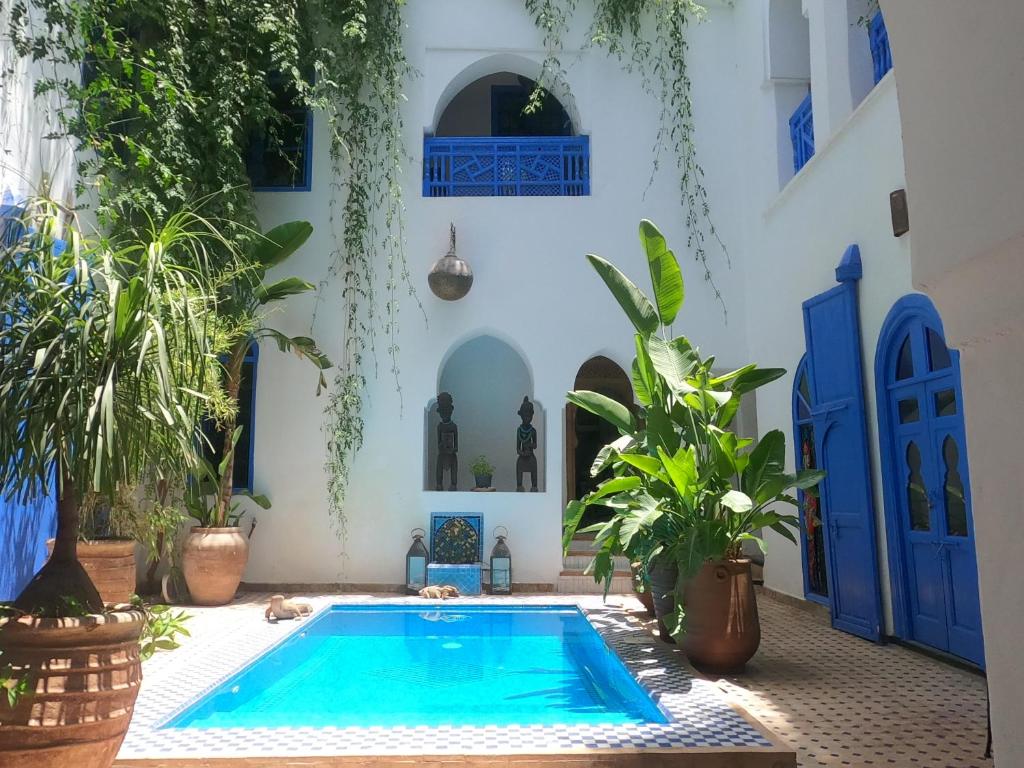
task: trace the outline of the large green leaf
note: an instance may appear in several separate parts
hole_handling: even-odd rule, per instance
[[[619,270],[609,262],[596,255],[588,254],[587,258],[609,289],[637,331],[646,335],[654,333],[659,327],[658,315],[651,301]]]
[[[563,553],[567,553],[571,542],[575,536],[581,520],[587,506],[575,499],[569,501],[564,513],[563,524]]]
[[[567,397],[568,401],[604,419],[615,426],[623,433],[630,433],[634,431],[635,427],[633,416],[624,405],[600,393],[584,390],[568,392]]]
[[[681,271],[675,256],[668,248],[664,237],[654,224],[645,218],[640,224],[639,230],[640,238],[646,253],[656,302],[661,324],[667,326],[672,324],[684,300],[684,285]]]
[[[734,378],[731,387],[734,393],[741,395],[752,391],[785,375],[786,370],[781,368],[754,368],[742,372]]]
[[[253,260],[266,270],[282,262],[296,251],[309,237],[314,229],[308,221],[293,221],[284,223],[275,227],[257,239],[252,251]]]
[[[646,347],[653,366],[673,391],[679,394],[685,394],[695,391],[694,387],[686,380],[692,374],[697,365],[696,357],[688,341],[684,338],[667,341],[657,336],[651,336],[646,341]]]
[[[762,488],[769,482],[776,479],[784,474],[785,450],[785,435],[779,430],[772,430],[762,437],[758,444],[749,455],[748,462],[741,479],[743,488],[746,493],[761,503],[763,494]]]
[[[301,294],[312,290],[316,287],[311,283],[296,277],[288,277],[272,283],[259,285],[255,290],[255,298],[259,304],[266,304],[282,300],[291,296]]]

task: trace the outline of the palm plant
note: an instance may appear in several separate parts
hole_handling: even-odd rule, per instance
[[[248,270],[236,273],[221,289],[218,304],[218,314],[224,321],[227,351],[223,358],[223,388],[228,406],[218,420],[218,428],[225,437],[222,457],[216,465],[203,460],[189,495],[189,511],[207,528],[224,527],[236,516],[233,483],[235,449],[241,430],[236,426],[238,402],[245,356],[251,344],[262,339],[272,339],[281,351],[291,351],[312,364],[318,371],[317,395],[326,384],[322,372],[331,366],[330,360],[320,351],[312,337],[289,336],[266,325],[267,307],[275,302],[313,290],[315,286],[297,277],[286,277],[270,283],[264,282],[268,270],[280,264],[297,250],[312,234],[312,225],[304,221],[295,221],[282,224],[257,237],[247,256]],[[250,496],[260,507],[269,507],[269,501],[263,496]],[[204,500],[208,497],[213,501],[208,506]]]
[[[57,531],[53,555],[14,602],[15,609],[54,616],[73,610],[102,612],[102,600],[77,559],[76,546],[83,495],[93,491],[113,500],[121,486],[135,482],[146,469],[189,466],[206,400],[203,391],[213,362],[209,342],[215,297],[207,267],[206,244],[225,245],[205,222],[191,214],[177,214],[145,241],[117,245],[87,238],[71,227],[62,241],[56,238],[62,213],[52,202],[33,202],[24,222],[25,234],[5,240],[0,261],[0,301],[5,313],[0,326],[0,485],[26,502],[57,491]]]
[[[568,400],[615,425],[621,436],[601,450],[591,470],[594,477],[610,467],[613,475],[584,498],[570,502],[565,513],[564,545],[567,550],[588,504],[602,505],[614,512],[610,520],[582,530],[595,533],[599,549],[590,568],[596,579],[610,584],[616,555],[626,555],[646,569],[656,562],[675,564],[684,578],[692,575],[706,562],[738,557],[743,541],[752,540],[764,547],[760,531],[768,527],[794,542],[798,517],[780,511],[779,504],[796,504],[792,488],[810,489],[823,479],[820,471],[785,472],[785,436],[778,430],[769,432],[757,443],[730,430],[744,395],[784,375],[783,369],[760,369],[754,363],[721,375],[713,373],[714,357],[703,357],[685,336],[673,336],[669,331],[684,301],[684,284],[678,261],[653,223],[643,220],[639,234],[646,253],[654,294],[653,302],[612,264],[595,255],[586,256],[635,327],[635,356],[632,369],[633,386],[641,408],[636,416],[621,404],[599,393],[586,391],[569,392]]]

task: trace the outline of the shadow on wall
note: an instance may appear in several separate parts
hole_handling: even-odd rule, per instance
[[[54,535],[56,526],[55,500],[53,496],[23,505],[11,500],[0,499],[0,601],[13,600],[47,560],[46,540]]]
[[[492,336],[484,335],[470,339],[455,349],[445,362],[439,377],[439,391],[452,394],[454,409],[452,419],[458,428],[458,491],[468,491],[474,487],[474,478],[470,466],[482,454],[494,467],[492,486],[499,491],[516,491],[517,430],[521,422],[518,412],[525,396],[533,400],[532,376],[525,360],[508,344]],[[435,490],[435,470],[438,452],[438,425],[440,421],[435,397],[427,405],[425,414],[424,453],[424,490]],[[544,491],[545,424],[544,409],[534,401],[534,417],[531,423],[537,432],[537,442],[538,490]],[[523,477],[526,488],[530,487],[529,475]],[[443,486],[448,489],[449,479],[446,473]]]

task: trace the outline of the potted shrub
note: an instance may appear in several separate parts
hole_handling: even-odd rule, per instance
[[[219,431],[225,436],[223,455],[213,461],[201,458],[199,471],[192,475],[187,494],[189,511],[199,524],[191,529],[183,544],[181,561],[183,574],[193,601],[200,605],[222,605],[234,598],[248,559],[248,542],[237,524],[242,512],[234,497],[248,497],[265,510],[271,505],[267,498],[233,488],[235,447],[241,435],[241,427],[236,427],[237,408],[244,360],[250,345],[263,339],[272,339],[281,351],[291,351],[312,363],[319,372],[318,393],[325,383],[322,371],[332,365],[310,337],[291,337],[264,325],[267,305],[314,289],[314,285],[296,277],[288,277],[272,282],[264,282],[268,270],[280,264],[300,247],[313,232],[309,222],[296,221],[283,224],[258,237],[247,255],[247,268],[223,284],[218,300],[218,312],[224,320],[227,352],[222,356],[222,385],[227,407],[215,418]]]
[[[611,581],[614,555],[625,554],[645,568],[650,575],[657,610],[668,632],[679,640],[694,666],[713,672],[739,671],[758,648],[760,631],[749,561],[741,557],[742,542],[752,539],[763,547],[760,531],[768,527],[794,542],[798,518],[777,509],[780,505],[796,503],[792,488],[811,489],[824,477],[822,471],[785,472],[785,436],[778,430],[767,433],[757,443],[730,430],[743,395],[784,375],[782,369],[760,369],[751,364],[720,376],[712,372],[713,358],[703,357],[685,336],[673,336],[669,331],[683,302],[684,284],[678,263],[654,224],[643,220],[639,234],[646,253],[654,294],[653,302],[609,262],[591,254],[588,258],[636,329],[633,381],[641,412],[635,416],[622,405],[596,392],[570,392],[569,401],[611,422],[621,435],[601,451],[594,465],[595,474],[610,467],[613,475],[581,500],[571,502],[566,510],[565,543],[570,541],[588,504],[602,504],[612,510],[612,519],[583,530],[595,533],[598,549],[592,568],[596,579]]]
[[[476,488],[481,489],[492,487],[494,467],[484,455],[479,455],[471,465],[471,470],[474,475]]]
[[[35,203],[27,216],[23,235],[6,239],[0,252],[0,301],[8,313],[0,328],[0,484],[24,501],[35,500],[56,488],[57,527],[52,556],[11,605],[0,611],[0,645],[3,649],[5,688],[24,691],[13,708],[0,707],[0,753],[15,765],[109,768],[130,721],[141,678],[138,644],[145,620],[143,611],[130,606],[107,607],[79,561],[77,547],[83,498],[91,491],[114,499],[120,486],[134,482],[147,466],[178,467],[193,453],[209,359],[205,326],[213,308],[194,232],[201,226],[192,216],[176,216],[148,242],[116,246],[104,241],[89,241],[72,229],[63,241],[57,241],[58,209],[50,203]]]

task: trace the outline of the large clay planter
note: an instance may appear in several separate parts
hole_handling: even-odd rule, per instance
[[[13,710],[0,702],[0,764],[5,768],[108,768],[112,765],[131,720],[142,676],[139,654],[139,639],[145,619],[140,611],[120,611],[102,615],[56,619],[33,618],[0,619],[0,641],[4,663],[13,664],[17,675],[29,679],[29,693],[21,697]]]
[[[659,633],[662,640],[669,643],[675,643],[664,622],[664,618],[672,614],[675,610],[675,590],[678,579],[678,568],[675,563],[667,564],[657,562],[649,570],[650,586],[654,608],[654,612],[658,622]]]
[[[193,603],[208,606],[224,605],[234,598],[247,563],[249,549],[248,542],[238,527],[216,528],[193,527],[184,542],[182,553],[182,569]]]
[[[105,604],[128,604],[136,591],[135,542],[130,540],[89,540],[77,542],[77,556],[98,591]],[[48,551],[52,554],[54,539],[47,541]]]
[[[739,672],[758,649],[760,641],[760,626],[749,560],[730,560],[705,564],[687,584],[684,592],[687,618],[686,632],[682,641],[683,649],[692,664],[699,670],[717,674],[727,674]]]

